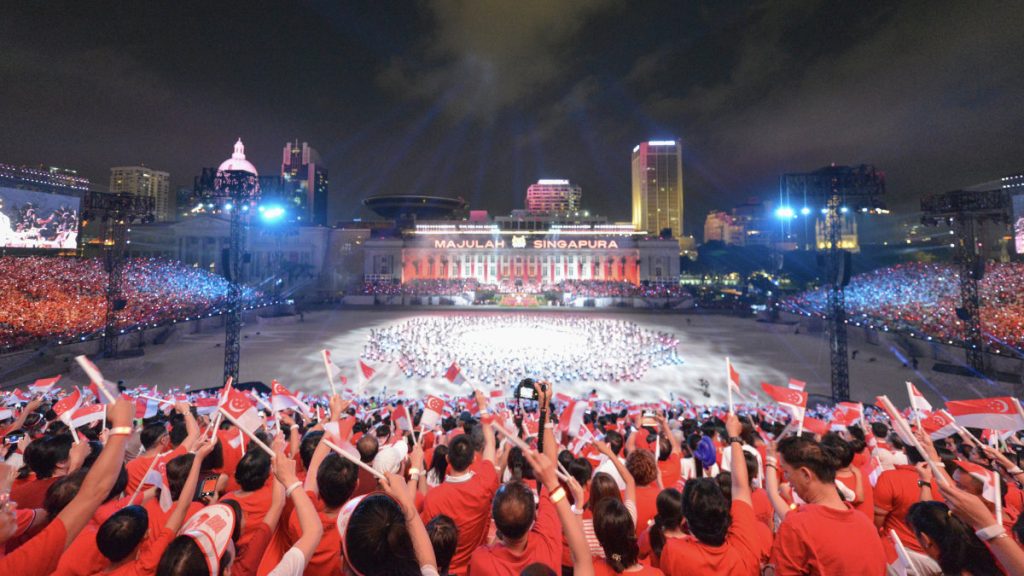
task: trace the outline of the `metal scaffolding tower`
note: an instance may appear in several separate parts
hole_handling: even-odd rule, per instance
[[[106,294],[105,324],[102,342],[102,355],[111,358],[117,356],[117,312],[126,307],[122,289],[128,226],[135,221],[150,222],[154,221],[155,200],[151,197],[138,196],[128,193],[113,194],[96,192],[90,192],[84,197],[83,208],[83,220],[87,220],[96,215],[107,225],[104,241],[104,253],[105,269],[108,275]]]
[[[922,224],[934,226],[944,223],[951,227],[955,236],[955,259],[959,269],[959,278],[961,306],[956,313],[963,326],[963,339],[967,365],[978,373],[985,374],[985,343],[981,325],[978,283],[984,275],[984,259],[980,253],[979,233],[985,222],[1004,223],[1008,222],[1010,211],[1010,196],[1005,190],[960,190],[931,195],[921,200]]]
[[[848,364],[845,299],[844,288],[850,277],[850,253],[842,246],[842,225],[844,217],[853,217],[856,212],[874,212],[882,208],[881,197],[885,192],[885,177],[871,165],[852,167],[831,165],[810,173],[783,175],[781,185],[785,200],[794,205],[802,200],[804,208],[813,208],[812,214],[819,209],[824,214],[826,229],[825,253],[828,290],[827,307],[827,319],[830,354],[832,398],[836,402],[849,400],[849,368]]]

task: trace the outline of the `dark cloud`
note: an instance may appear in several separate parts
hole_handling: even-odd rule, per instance
[[[111,165],[140,162],[171,171],[175,184],[188,184],[199,168],[220,162],[240,134],[261,171],[275,171],[284,141],[298,137],[319,149],[331,171],[331,211],[336,218],[359,215],[359,199],[374,193],[418,192],[466,197],[475,205],[499,213],[521,205],[525,187],[537,177],[567,177],[582,183],[586,205],[615,219],[629,219],[629,151],[637,141],[676,136],[684,142],[688,230],[700,229],[707,208],[725,208],[752,195],[774,195],[779,173],[814,169],[828,163],[873,163],[887,172],[893,204],[910,208],[921,194],[958,187],[1024,168],[1020,95],[1024,90],[1024,3],[760,1],[723,0],[714,3],[590,0],[512,2],[437,0],[417,2],[204,3],[22,3],[11,7],[0,22],[0,104],[4,108],[0,161],[60,164],[79,168],[104,185]]]

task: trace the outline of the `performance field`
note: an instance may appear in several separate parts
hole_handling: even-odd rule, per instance
[[[306,312],[302,321],[288,319],[281,323],[249,323],[243,332],[240,380],[270,383],[274,378],[292,390],[318,394],[329,389],[320,350],[327,349],[353,390],[368,393],[403,391],[416,399],[428,393],[470,394],[470,386],[507,388],[524,377],[551,379],[560,391],[577,397],[596,391],[600,398],[645,401],[684,399],[697,403],[725,403],[725,360],[727,356],[741,376],[743,390],[755,396],[737,401],[766,401],[760,390],[761,381],[784,386],[790,377],[808,382],[809,393],[830,396],[827,340],[821,333],[810,333],[804,323],[774,324],[718,315],[631,313],[613,311],[419,310],[345,309]],[[911,381],[932,401],[1011,394],[1011,385],[932,372],[932,358],[921,358],[916,371],[904,352],[885,342],[870,344],[857,342],[857,332],[851,330],[851,399],[868,402]],[[161,388],[183,387],[204,388],[220,385],[224,329],[211,328],[191,335],[182,330],[165,345],[146,347],[144,357],[98,362],[106,376],[124,380],[128,386],[159,384]],[[468,383],[452,382],[444,376],[455,362]],[[360,356],[376,373],[368,380],[357,370]],[[71,377],[77,381],[82,375],[73,370]]]

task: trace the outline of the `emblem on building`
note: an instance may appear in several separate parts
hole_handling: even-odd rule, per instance
[[[526,236],[512,236],[512,248],[526,248]]]

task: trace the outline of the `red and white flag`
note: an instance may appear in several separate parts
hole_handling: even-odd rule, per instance
[[[855,425],[863,416],[863,405],[858,402],[839,402],[836,406],[833,416],[832,424],[834,429],[836,426],[847,427]]]
[[[792,414],[793,418],[800,419],[806,408],[808,396],[806,392],[781,387],[762,382],[761,387],[769,397]]]
[[[587,401],[583,400],[571,400],[560,416],[558,428],[560,432],[567,433],[574,435],[584,423],[584,415],[589,405]]]
[[[322,352],[322,356],[329,380],[332,384],[338,382],[343,386],[347,385],[347,378],[341,374],[341,369],[332,360],[329,350],[324,349]]]
[[[364,382],[368,382],[373,378],[377,371],[375,368],[360,358],[358,361],[358,366],[360,374]]]
[[[309,407],[300,400],[277,380],[273,380],[271,391],[271,406],[274,412],[290,409],[294,409],[300,412],[308,418],[310,414]]]
[[[86,373],[90,380],[90,384],[88,388],[100,403],[109,403],[118,398],[119,393],[117,385],[106,380],[96,365],[83,355],[79,355],[75,359],[78,364]]]
[[[932,406],[923,395],[916,387],[915,385],[910,382],[906,382],[911,410],[925,411],[929,412],[933,410]]]
[[[73,392],[65,396],[53,405],[52,409],[59,419],[71,428],[76,428],[72,424],[72,414],[81,406],[82,400],[82,396],[80,390],[75,386]]]
[[[391,419],[400,430],[412,432],[411,420],[404,404],[400,404],[395,407],[391,414]]]
[[[19,389],[14,389],[10,396],[7,399],[7,405],[13,405],[21,403],[27,403],[32,400],[32,395]]]
[[[440,421],[446,403],[440,398],[429,394],[424,402],[424,410],[420,419],[420,426],[422,430],[429,430],[437,427]]]
[[[741,394],[740,381],[740,376],[733,366],[728,358],[726,358],[728,380],[728,384],[731,390]]]
[[[961,426],[985,429],[1010,430],[1016,431],[1024,429],[1024,413],[1015,397],[993,397],[973,400],[947,401],[946,406],[948,412]]]
[[[151,398],[145,398],[140,396],[135,399],[136,409],[135,418],[137,419],[150,418],[155,416],[159,413],[162,406],[162,403],[155,399]]]
[[[981,466],[972,462],[962,460],[958,460],[954,463],[973,477],[983,483],[982,497],[989,502],[995,504],[1001,496],[1000,491],[1000,486],[998,473]]]
[[[877,480],[884,471],[884,469],[876,456],[872,455],[869,460],[868,467],[868,478],[871,485],[873,487],[877,484]]]
[[[29,391],[33,394],[47,394],[52,392],[57,382],[61,379],[60,375],[50,378],[37,379],[34,383],[29,385]]]
[[[799,391],[803,392],[806,388],[806,382],[802,381],[792,378],[790,378],[788,382],[788,388]]]
[[[215,397],[202,397],[196,399],[193,403],[196,409],[197,414],[202,415],[209,415],[217,412],[217,408],[219,403],[219,399]]]
[[[242,392],[233,388],[229,388],[224,399],[226,401],[221,405],[221,409],[228,415],[232,417],[238,426],[246,431],[251,435],[263,424],[263,420],[252,401]]]
[[[457,385],[463,384],[466,380],[464,376],[462,375],[461,370],[456,361],[453,361],[452,363],[445,373],[445,378],[451,383]]]
[[[105,420],[106,416],[106,405],[100,404],[92,404],[87,406],[81,407],[74,411],[71,418],[71,427],[76,428],[87,426],[93,423]]]
[[[921,419],[920,424],[923,430],[928,433],[931,440],[939,440],[954,435],[959,431],[953,417],[945,410],[938,410],[926,417]]]

